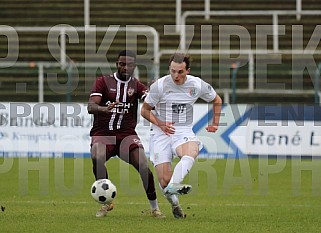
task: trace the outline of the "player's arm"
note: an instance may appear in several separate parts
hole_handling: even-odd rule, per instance
[[[213,101],[213,120],[212,125],[208,125],[206,128],[207,131],[210,132],[216,132],[218,128],[220,119],[221,111],[222,101],[221,97],[217,94]]]
[[[101,106],[99,105],[101,101],[101,96],[97,95],[93,95],[95,96],[90,96],[87,107],[87,110],[89,114],[103,113],[107,113],[111,111],[111,109],[113,109],[117,103],[116,102],[108,105],[109,106]]]
[[[143,83],[139,82],[137,82],[137,86],[138,98],[139,100],[144,101],[148,93],[148,89]]]
[[[157,118],[152,111],[153,109],[154,108],[147,103],[145,101],[141,109],[141,115],[147,120],[153,124],[159,127],[165,134],[170,135],[168,134],[173,134],[175,133],[175,129],[172,122],[164,122]]]

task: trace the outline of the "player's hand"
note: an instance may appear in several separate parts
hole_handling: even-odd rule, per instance
[[[119,102],[120,101],[115,101],[117,102],[112,103],[107,106],[107,112],[111,112],[111,111]]]
[[[160,127],[162,130],[166,135],[170,135],[175,133],[175,127],[173,126],[174,122],[164,122],[164,124],[160,125]]]
[[[216,125],[208,125],[206,128],[207,131],[209,132],[213,132],[214,133],[218,130],[218,126]]]

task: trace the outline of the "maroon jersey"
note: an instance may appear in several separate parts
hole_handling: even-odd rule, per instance
[[[130,133],[135,129],[137,122],[137,118],[138,100],[145,98],[147,91],[146,86],[133,77],[126,81],[122,81],[116,77],[116,73],[110,75],[98,77],[93,85],[90,96],[94,96],[96,95],[101,96],[100,106],[107,106],[112,103],[119,102],[109,113],[99,113],[94,115],[94,119],[93,126],[90,133],[91,136],[105,136],[112,135],[115,133]]]

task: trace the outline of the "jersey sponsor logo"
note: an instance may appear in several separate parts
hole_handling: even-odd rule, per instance
[[[134,105],[131,103],[124,103],[120,102],[116,104],[113,109],[110,110],[110,112],[115,113],[124,114],[129,113],[130,108],[132,108],[130,107]],[[114,104],[115,102],[108,101],[106,104],[106,106],[109,106],[110,104]]]

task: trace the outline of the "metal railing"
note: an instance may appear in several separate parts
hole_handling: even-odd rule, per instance
[[[221,16],[250,15],[271,15],[273,20],[273,50],[255,50],[251,49],[241,50],[236,50],[226,49],[222,50],[218,49],[207,49],[205,50],[189,49],[188,54],[209,55],[215,54],[219,55],[242,54],[248,56],[248,89],[237,90],[238,93],[262,93],[266,92],[266,89],[262,90],[255,88],[255,75],[254,71],[255,63],[254,55],[271,54],[290,54],[294,55],[307,54],[321,54],[321,50],[288,50],[280,49],[278,40],[279,34],[279,30],[278,19],[279,15],[296,15],[300,12],[300,15],[321,15],[321,11],[251,11],[210,11],[209,4],[204,4],[208,7],[203,11],[187,11],[180,17],[182,25],[179,25],[180,29],[185,29],[186,18],[192,16],[204,16],[209,19],[212,16]],[[73,27],[69,25],[58,25],[54,27],[20,27],[0,26],[0,32],[45,32],[54,31],[59,33],[60,37],[60,55],[59,64],[38,62],[37,66],[39,70],[39,102],[43,102],[43,66],[59,66],[66,67],[68,63],[66,55],[66,33],[74,31],[89,32],[95,29],[97,32],[120,31],[126,32],[129,31],[146,33],[150,33],[153,38],[153,52],[154,74],[155,77],[159,77],[160,70],[160,59],[162,56],[174,53],[179,50],[186,51],[186,34],[185,30],[180,30],[181,41],[180,46],[177,50],[160,50],[159,35],[157,31],[153,27],[147,26],[141,27],[132,26],[122,27],[117,26],[103,27],[97,27],[87,26],[90,25],[89,14],[85,16],[87,23],[85,27]],[[314,90],[268,90],[272,93],[293,94],[306,93],[313,94]],[[217,91],[224,92],[226,102],[229,102],[229,96],[233,90],[229,89],[220,89]],[[14,64],[5,62],[5,58],[0,58],[0,67],[7,67]],[[29,63],[20,63],[16,65],[29,65]],[[82,66],[91,65],[88,63],[84,64],[78,64]]]
[[[76,34],[71,33],[84,32],[103,32],[107,33],[114,32],[130,32],[141,33],[145,35],[152,35],[152,42],[153,49],[152,53],[154,66],[154,76],[159,76],[159,42],[159,34],[153,27],[147,26],[130,26],[122,27],[118,26],[100,27],[89,26],[87,27],[75,27],[68,25],[57,25],[53,27],[13,27],[5,25],[0,25],[0,33],[8,38],[8,56],[6,57],[0,58],[0,68],[17,67],[30,67],[30,62],[18,62],[19,44],[19,39],[18,32],[47,32],[48,34],[47,43],[49,43],[49,33],[57,33],[59,37],[59,44],[55,44],[60,47],[59,57],[56,62],[45,62],[39,61],[33,62],[35,67],[38,68],[38,102],[44,102],[44,67],[60,67],[61,69],[65,69],[69,67],[71,61],[68,60],[66,51],[67,47],[66,38],[67,34],[70,41],[71,37],[74,43],[79,43],[79,39]],[[87,62],[83,63],[78,63],[74,66],[81,67],[111,67],[114,65]],[[76,35],[73,37],[70,35]],[[50,50],[49,46],[48,44],[49,52]]]
[[[278,19],[280,15],[296,15],[298,11],[277,11],[266,10],[262,11],[212,11],[208,12],[204,11],[185,11],[181,18],[181,25],[179,25],[180,39],[181,40],[180,44],[180,48],[182,51],[186,50],[186,21],[187,17],[194,16],[203,16],[207,15],[212,16],[268,16],[272,16],[272,25],[271,23],[273,34],[273,49],[275,53],[279,52],[279,26]],[[307,11],[301,11],[300,14],[303,15],[321,15],[321,10],[311,10]]]
[[[176,0],[176,31],[179,32],[180,30],[180,25],[184,25],[181,20],[182,18],[182,0]],[[210,5],[210,0],[204,0],[204,15],[206,20],[210,19],[211,14],[210,13],[211,10]],[[296,0],[296,19],[299,20],[301,19],[302,7],[302,0]],[[86,0],[84,1],[88,1],[90,0]]]
[[[10,48],[15,47],[15,52],[19,47],[19,43],[18,32],[48,32],[48,37],[50,33],[55,32],[59,32],[59,45],[60,51],[59,62],[62,68],[64,68],[68,65],[66,49],[66,35],[69,35],[69,41],[72,34],[75,43],[79,42],[79,38],[74,33],[83,32],[87,33],[92,32],[103,32],[107,33],[114,32],[128,32],[143,33],[144,35],[149,34],[152,36],[153,54],[153,59],[154,64],[159,64],[159,35],[155,28],[148,26],[131,26],[121,27],[116,25],[107,27],[97,27],[93,26],[83,27],[75,27],[68,25],[61,24],[51,27],[13,27],[4,25],[0,25],[0,30],[1,34],[8,37],[8,54],[11,52]],[[0,59],[0,68],[13,65],[15,61],[11,62],[7,62],[5,57]],[[158,70],[155,70],[156,75],[159,75]],[[11,45],[11,41],[15,42]],[[18,56],[15,57],[18,59]],[[10,38],[13,37],[13,39]]]
[[[231,55],[236,54],[245,55],[249,58],[247,59],[248,67],[248,87],[244,89],[237,89],[235,93],[242,94],[250,94],[248,93],[257,94],[262,94],[266,93],[273,94],[292,95],[305,94],[313,95],[316,91],[315,89],[308,90],[300,89],[293,89],[289,90],[281,89],[273,89],[259,88],[255,87],[255,62],[254,55],[270,55],[275,52],[272,50],[213,50],[205,49],[207,50],[190,49],[187,54],[194,55],[201,55],[201,57],[205,55]],[[321,54],[321,50],[280,50],[278,55],[290,55],[294,56],[303,55]],[[217,91],[223,93],[225,102],[230,104],[230,96],[233,92],[232,88],[218,88]],[[160,50],[160,56],[173,54],[179,50]],[[244,63],[242,64],[238,64],[239,67],[245,65]],[[317,100],[321,103],[321,99]],[[232,59],[236,62],[237,59]],[[315,67],[318,66],[316,62]],[[315,76],[315,80],[318,78]],[[320,73],[314,74],[316,75]],[[318,77],[320,78],[320,74]]]
[[[295,48],[291,50],[287,49],[280,49],[279,44],[279,30],[281,26],[284,31],[284,25],[279,25],[278,21],[280,15],[284,16],[287,15],[296,15],[297,19],[301,19],[301,15],[321,15],[321,10],[310,10],[302,11],[301,7],[302,7],[301,1],[297,1],[297,11],[279,10],[274,11],[270,10],[250,11],[210,11],[209,1],[205,0],[205,7],[204,11],[185,11],[181,17],[177,17],[179,24],[175,26],[180,35],[180,46],[179,50],[183,52],[188,52],[189,54],[206,55],[231,55],[233,54],[248,55],[248,89],[243,91],[248,91],[253,93],[266,92],[266,90],[254,90],[254,70],[255,64],[254,59],[254,55],[269,55],[274,54],[278,55],[287,54],[293,55],[308,54],[312,55],[317,54],[321,54],[321,51],[317,49],[297,49]],[[226,49],[227,48],[212,49],[208,48],[199,50],[197,49],[189,49],[186,45],[187,42],[186,37],[186,29],[189,25],[186,25],[186,18],[194,16],[204,16],[206,20],[211,18],[209,16],[268,16],[272,16],[272,21],[271,28],[272,26],[273,49]],[[309,94],[313,93],[313,90],[291,90],[291,93],[302,93]],[[224,90],[225,99],[229,99],[229,95],[231,94],[231,90]],[[160,54],[169,54],[175,52],[172,50],[162,50]],[[285,90],[268,90],[271,92],[287,93]],[[179,6],[181,5],[181,1],[177,1]],[[240,93],[244,90],[238,90]],[[177,13],[180,13],[179,9]],[[318,27],[315,31],[318,31]]]

